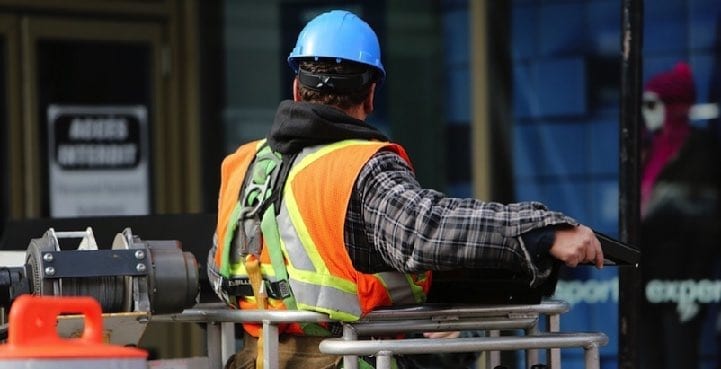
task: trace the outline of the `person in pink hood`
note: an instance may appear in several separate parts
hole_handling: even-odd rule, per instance
[[[708,293],[700,293],[705,279],[714,279],[714,271],[718,266],[721,243],[721,152],[716,138],[704,129],[690,125],[689,111],[696,99],[696,91],[691,70],[687,64],[679,63],[671,69],[658,74],[649,79],[644,88],[643,114],[646,132],[641,183],[641,244],[642,254],[641,267],[645,296],[641,319],[641,369],[699,368],[699,342],[706,309]]]
[[[647,145],[644,155],[644,163],[641,189],[642,213],[645,214],[654,184],[659,174],[671,158],[678,152],[685,142],[690,131],[689,116],[690,107],[694,104],[696,97],[696,92],[690,68],[686,63],[678,63],[672,70],[658,74],[649,80],[645,85],[642,109],[646,131]]]

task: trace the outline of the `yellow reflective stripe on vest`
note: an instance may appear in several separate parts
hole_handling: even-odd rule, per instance
[[[281,236],[281,245],[286,255],[289,255],[287,268],[290,276],[303,276],[302,281],[338,288],[357,297],[357,289],[355,284],[344,279],[332,276],[329,272],[324,262],[318,253],[315,244],[309,234],[306,226],[298,210],[292,191],[288,190],[286,192],[284,208],[280,213],[286,212],[291,225],[288,230],[295,229],[295,235],[285,239]],[[294,243],[296,247],[290,249],[296,251],[304,250],[306,255],[300,256],[302,252],[290,252],[286,246],[286,240]],[[301,270],[297,261],[304,262]],[[294,238],[300,241],[295,243]]]
[[[278,219],[278,225],[280,236],[282,249],[288,261],[289,267],[294,267],[294,269],[310,270],[315,271],[315,268],[307,253],[304,249],[291,221],[290,216],[288,213],[287,200],[286,198],[280,208]]]
[[[330,318],[343,321],[354,320],[360,319],[361,311],[355,286],[349,292],[348,288],[338,288],[339,279],[328,275],[319,278],[316,273],[299,270],[293,270],[292,273],[289,267],[289,274],[293,273],[293,277],[289,278],[289,282],[296,298],[299,307],[303,306],[312,310],[324,312],[329,314]],[[314,301],[316,305],[309,305],[309,301]],[[338,307],[342,307],[345,311],[338,310]],[[342,281],[344,285],[349,283],[346,281]]]
[[[278,219],[278,224],[281,237],[281,247],[288,262],[286,266],[289,276],[289,282],[296,298],[298,308],[308,310],[323,312],[327,314],[333,319],[344,321],[353,321],[359,319],[361,312],[358,303],[357,289],[355,285],[347,280],[329,275],[319,275],[300,240],[298,235],[295,231],[286,206],[282,204]],[[353,312],[341,312],[330,306],[343,306]],[[315,301],[317,305],[310,305],[301,301]]]
[[[300,246],[300,250],[305,250],[306,257],[304,259],[310,263],[306,269],[311,269],[317,272],[322,272],[329,273],[322,259],[317,252],[313,241],[305,224],[302,220],[295,197],[287,185],[282,205],[285,209],[281,210],[281,214],[285,210],[291,224],[290,230],[294,230],[295,236],[299,241],[296,246]],[[288,253],[287,249],[284,248],[287,255]],[[288,261],[293,262],[293,258]],[[285,246],[285,242],[281,243]]]
[[[229,276],[232,268],[230,264],[230,253],[234,251],[232,245],[233,236],[238,224],[239,215],[241,211],[241,207],[240,202],[237,202],[230,216],[230,220],[226,225],[226,236],[223,243],[223,252],[221,256],[221,264],[219,270],[220,275],[225,276],[225,277]]]
[[[322,147],[316,151],[306,155],[305,157],[299,158],[289,173],[284,194],[284,198],[292,222],[295,227],[302,244],[305,248],[316,271],[320,272],[329,273],[322,259],[319,255],[314,243],[309,234],[308,230],[298,209],[294,194],[290,185],[298,173],[321,157],[341,148],[352,145],[377,145],[377,143],[361,140],[348,140],[342,141]]]
[[[427,297],[422,287],[416,284],[413,280],[410,274],[405,274],[407,286],[411,287],[411,292],[415,303],[424,303]],[[427,277],[425,273],[420,273],[415,277],[420,281],[425,281]]]
[[[331,275],[320,255],[300,212],[291,185],[297,174],[320,158],[338,149],[351,145],[378,145],[372,142],[357,140],[349,140],[317,148],[313,151],[306,150],[299,156],[289,173],[284,192],[284,199],[279,215],[278,223],[281,234],[281,246],[288,259],[288,270],[290,283],[300,309],[312,310],[326,313],[333,319],[344,321],[353,321],[359,319],[362,312],[358,300],[357,286],[354,282]],[[314,306],[308,303],[314,301]]]
[[[384,272],[374,274],[381,282],[385,287],[393,304],[410,304],[422,302],[425,298],[421,288],[414,285],[410,275],[398,273],[399,272]],[[420,301],[419,298],[418,292],[420,292]]]

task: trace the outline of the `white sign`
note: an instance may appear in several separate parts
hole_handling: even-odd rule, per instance
[[[48,110],[48,143],[50,216],[55,217],[73,217],[107,215],[147,215],[150,211],[150,198],[147,112],[145,106],[83,106],[49,105]]]

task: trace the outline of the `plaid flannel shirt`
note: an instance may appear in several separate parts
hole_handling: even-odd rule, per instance
[[[402,272],[417,272],[429,270],[446,270],[462,268],[501,268],[526,273],[532,277],[533,285],[550,275],[550,263],[537,263],[524,244],[522,234],[547,226],[558,224],[577,224],[575,220],[560,213],[550,211],[542,204],[535,202],[525,202],[506,205],[469,198],[450,198],[437,191],[421,187],[409,166],[397,154],[383,151],[373,156],[359,174],[348,208],[344,232],[347,249],[355,268],[366,273],[396,270]]]

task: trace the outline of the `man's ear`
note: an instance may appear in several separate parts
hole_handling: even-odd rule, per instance
[[[374,92],[376,87],[376,83],[372,83],[370,87],[370,90],[368,95],[366,99],[364,100],[363,105],[364,111],[366,115],[367,115],[373,112],[374,108]]]
[[[293,81],[292,90],[293,99],[295,102],[299,102],[301,101],[301,97],[299,89],[299,81],[297,77],[295,77]]]

